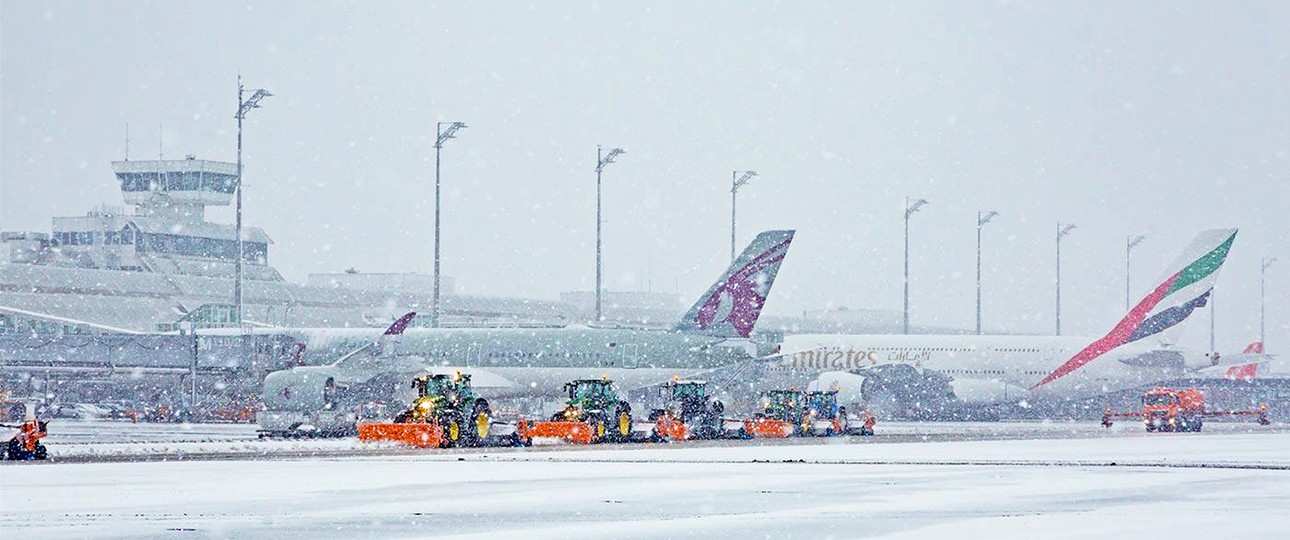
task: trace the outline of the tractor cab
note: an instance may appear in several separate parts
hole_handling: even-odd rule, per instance
[[[410,410],[401,415],[397,422],[417,421],[422,422],[447,410],[461,410],[476,400],[471,384],[471,378],[469,374],[456,373],[451,375],[445,374],[422,375],[414,378],[411,386],[416,389],[417,395]]]
[[[660,391],[664,406],[658,412],[667,412],[687,420],[706,411],[709,407],[709,402],[718,409],[718,415],[723,408],[719,401],[712,400],[708,397],[706,381],[696,380],[684,380],[677,378],[662,385]]]
[[[1143,397],[1142,402],[1144,407],[1151,408],[1177,406],[1180,400],[1178,394],[1171,390],[1165,390],[1158,389],[1147,392]]]
[[[808,413],[820,418],[832,418],[837,417],[841,409],[838,404],[838,391],[813,391],[806,394],[805,399],[805,408]]]
[[[670,391],[671,399],[677,401],[703,400],[706,396],[706,382],[694,380],[675,380],[665,384],[664,388]]]
[[[581,379],[566,383],[565,390],[568,396],[567,405],[571,408],[576,407],[585,411],[590,410],[604,410],[619,401],[611,380],[605,379]]]
[[[762,414],[767,417],[794,423],[802,416],[802,393],[797,390],[772,390],[764,394],[760,401],[762,408]]]

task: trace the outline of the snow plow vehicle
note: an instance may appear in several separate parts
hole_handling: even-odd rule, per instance
[[[803,393],[795,389],[787,390],[772,390],[763,394],[759,401],[762,410],[755,414],[753,418],[745,420],[742,432],[745,436],[764,438],[785,438],[802,434],[803,418]]]
[[[652,411],[649,418],[655,424],[650,438],[655,441],[670,441],[696,439],[714,439],[738,436],[739,430],[728,430],[723,415],[725,408],[722,402],[708,395],[708,387],[706,381],[692,380],[682,380],[678,378],[661,385],[659,389],[662,406]]]
[[[565,384],[564,388],[568,396],[565,407],[553,415],[549,421],[519,421],[515,437],[524,444],[531,444],[533,438],[555,438],[578,444],[586,444],[606,442],[624,442],[632,439],[633,421],[630,404],[620,398],[610,379],[580,379]]]
[[[834,436],[847,434],[849,427],[846,408],[838,404],[838,390],[812,391],[805,394],[803,399],[804,405],[804,410],[801,422],[801,431],[802,435],[823,436]]]
[[[48,450],[39,440],[47,436],[47,421],[41,421],[36,418],[31,407],[21,403],[23,409],[23,422],[18,425],[12,425],[0,424],[0,427],[17,430],[0,450],[0,460],[22,461],[43,460],[48,459]]]
[[[409,409],[398,414],[392,422],[364,422],[358,424],[358,436],[361,441],[389,441],[400,442],[419,447],[477,446],[490,437],[493,425],[492,411],[487,400],[476,396],[472,388],[470,374],[457,373],[452,375],[444,374],[424,375],[413,378],[412,385],[417,391],[417,396]]]
[[[1108,407],[1105,412],[1102,423],[1107,428],[1112,427],[1112,417],[1141,417],[1147,432],[1198,432],[1202,430],[1205,417],[1214,417],[1248,415],[1257,415],[1256,422],[1262,425],[1269,424],[1266,404],[1262,404],[1258,409],[1242,410],[1207,410],[1203,391],[1195,388],[1178,390],[1162,387],[1158,387],[1143,393],[1141,411],[1114,412]]]

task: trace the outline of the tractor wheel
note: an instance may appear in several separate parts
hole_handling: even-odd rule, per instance
[[[632,419],[630,406],[625,402],[620,402],[616,409],[614,428],[614,437],[621,441],[625,441],[630,438],[632,429]]]
[[[48,456],[48,452],[46,447],[42,444],[37,443],[33,456],[35,460],[47,460]]]
[[[452,447],[459,446],[461,442],[463,434],[463,422],[459,415],[453,413],[445,420],[443,426],[444,432],[444,436],[448,446]]]
[[[1201,432],[1203,427],[1203,418],[1196,418],[1193,425],[1193,432]]]
[[[719,416],[724,413],[724,404],[719,400],[713,400],[711,407],[713,413]]]
[[[481,398],[475,401],[472,410],[469,423],[467,427],[468,435],[467,440],[473,446],[477,446],[480,442],[488,437],[491,430],[492,420],[492,413],[488,403],[485,399]]]
[[[598,412],[590,415],[587,420],[587,424],[592,428],[592,441],[596,443],[607,442],[610,434],[608,421],[602,413]]]

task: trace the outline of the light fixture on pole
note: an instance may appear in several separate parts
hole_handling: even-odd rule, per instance
[[[904,287],[903,300],[903,333],[908,335],[910,326],[909,307],[909,223],[910,217],[929,202],[925,199],[921,199],[912,200],[906,196],[905,201],[904,226],[904,271],[903,283]]]
[[[260,107],[259,102],[264,98],[273,96],[270,92],[263,89],[255,89],[249,98],[244,99],[244,89],[239,74],[238,81],[238,96],[239,104],[238,111],[235,117],[237,121],[237,175],[235,211],[235,233],[236,249],[234,297],[237,324],[241,327],[243,319],[243,297],[242,292],[244,251],[243,244],[242,224],[243,220],[243,184],[242,135],[243,121],[247,113],[252,109]]]
[[[1125,311],[1129,310],[1131,299],[1131,276],[1130,272],[1131,266],[1131,255],[1132,249],[1141,243],[1146,237],[1142,235],[1131,235],[1126,238],[1126,268],[1125,291]]]
[[[456,132],[469,126],[461,122],[438,122],[436,142],[434,146],[436,151],[434,241],[433,271],[434,277],[431,317],[431,326],[436,328],[440,326],[441,267],[441,199],[440,195],[441,187],[440,174],[441,152],[444,142],[449,139],[456,137]]]
[[[983,226],[999,215],[996,211],[978,211],[977,230],[976,285],[976,334],[980,335],[982,332],[982,281],[981,258],[982,230]]]
[[[1077,227],[1073,224],[1068,224],[1064,226],[1059,221],[1057,224],[1056,247],[1056,335],[1061,336],[1061,239]]]
[[[731,231],[731,260],[733,261],[736,256],[736,196],[739,189],[750,181],[753,177],[757,176],[757,171],[732,171],[732,186],[731,190],[732,198]]]
[[[614,163],[614,157],[625,153],[624,149],[616,147],[604,153],[602,147],[597,145],[598,161],[595,169],[597,178],[596,195],[596,264],[595,297],[595,319],[598,323],[603,320],[602,303],[602,233],[601,185],[602,171],[609,164]]]
[[[1263,258],[1261,267],[1260,280],[1260,342],[1266,352],[1267,346],[1265,340],[1265,300],[1266,296],[1265,289],[1265,280],[1266,270],[1278,260],[1275,257],[1271,258]]]

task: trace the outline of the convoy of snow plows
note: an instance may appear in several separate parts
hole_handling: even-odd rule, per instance
[[[710,394],[706,381],[675,379],[659,386],[646,422],[638,422],[629,403],[620,397],[611,379],[578,379],[565,384],[566,399],[562,408],[545,420],[520,418],[510,423],[496,422],[488,402],[473,393],[468,373],[424,375],[412,381],[418,395],[409,408],[389,422],[361,422],[357,425],[359,440],[396,442],[422,448],[441,448],[465,446],[530,446],[538,437],[576,444],[802,437],[873,436],[877,419],[868,410],[855,418],[839,403],[837,389],[802,392],[794,388],[765,391],[760,397],[754,413],[747,418],[726,417],[724,404]],[[1201,431],[1205,417],[1253,415],[1259,425],[1269,425],[1266,404],[1252,410],[1206,410],[1203,392],[1194,388],[1175,390],[1161,387],[1147,391],[1142,398],[1143,410],[1119,413],[1107,409],[1102,424],[1109,429],[1113,417],[1141,417],[1147,432]]]
[[[710,394],[707,381],[675,379],[659,386],[654,405],[643,423],[608,378],[574,380],[564,385],[565,404],[547,419],[519,418],[512,422],[497,422],[488,401],[473,392],[469,373],[423,375],[412,380],[417,394],[410,407],[388,422],[360,422],[357,426],[359,440],[397,442],[417,447],[436,448],[467,446],[530,446],[535,439],[550,439],[576,444],[799,437],[808,436],[872,435],[876,419],[867,413],[854,423],[838,400],[837,390],[802,392],[795,389],[770,391],[761,396],[758,412],[747,418],[726,417],[724,404]]]
[[[727,416],[724,404],[712,395],[707,381],[676,379],[658,386],[645,421],[640,420],[609,378],[580,379],[564,384],[565,404],[545,420],[518,418],[511,422],[498,421],[488,400],[475,394],[469,373],[425,374],[411,380],[417,395],[409,406],[389,421],[357,422],[356,427],[359,441],[395,443],[420,448],[531,446],[536,438],[582,444],[734,439],[854,436],[873,436],[877,419],[868,410],[854,417],[838,401],[838,390],[799,391],[795,388],[770,390],[761,394],[752,414],[742,418]],[[1200,432],[1207,417],[1254,416],[1259,425],[1270,425],[1266,404],[1247,410],[1207,410],[1203,391],[1193,388],[1177,390],[1159,386],[1143,393],[1141,410],[1116,412],[1107,407],[1101,424],[1110,429],[1113,418],[1140,417],[1147,432]],[[0,449],[0,460],[45,460],[49,450],[39,441],[47,436],[48,421],[37,420],[33,408],[19,402],[7,402],[6,415],[23,417],[20,424],[0,426],[18,430]]]

